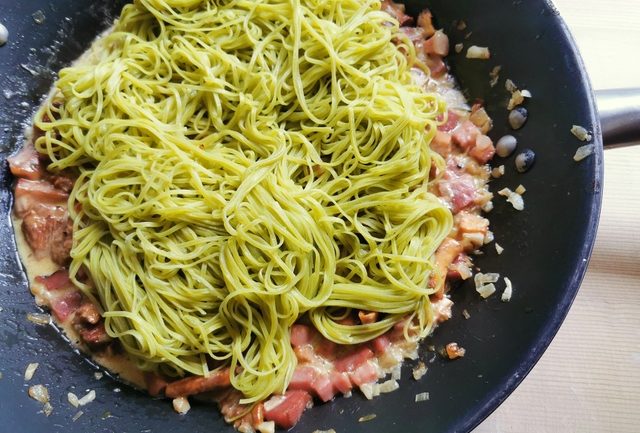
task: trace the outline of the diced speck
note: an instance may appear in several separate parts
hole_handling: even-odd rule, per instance
[[[535,161],[535,153],[531,149],[527,149],[517,155],[515,159],[515,165],[518,172],[523,173],[529,170],[533,165]]]
[[[496,153],[501,157],[505,158],[511,155],[515,149],[517,145],[517,140],[514,136],[510,135],[506,135],[501,137],[496,144]]]
[[[510,111],[508,119],[510,125],[512,129],[517,130],[523,127],[526,122],[527,122],[528,118],[528,110],[524,107],[520,106]]]

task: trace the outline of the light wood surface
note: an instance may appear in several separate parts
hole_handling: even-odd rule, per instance
[[[518,388],[474,433],[616,432],[640,432],[640,231],[637,226],[640,216],[640,145],[634,147],[606,151],[603,207],[595,248],[585,280],[564,324],[541,360]],[[555,4],[568,24],[580,48],[595,89],[627,87],[640,87],[640,0],[554,0]]]

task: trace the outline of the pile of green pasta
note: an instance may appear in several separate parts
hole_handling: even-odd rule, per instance
[[[247,404],[284,390],[297,363],[289,341],[289,328],[304,314],[327,339],[342,344],[357,344],[382,334],[408,316],[424,337],[430,330],[433,319],[428,283],[433,271],[432,255],[452,226],[451,212],[427,189],[432,163],[443,164],[428,147],[445,103],[411,83],[411,68],[426,68],[417,62],[413,45],[399,30],[398,24],[372,0],[138,0],[124,8],[112,30],[97,41],[79,62],[61,71],[53,93],[36,116],[35,126],[44,132],[36,141],[37,149],[51,158],[50,170],[70,170],[79,176],[70,197],[70,213],[74,223],[71,275],[85,267],[92,281],[80,287],[103,307],[107,333],[118,340],[141,368],[171,375],[205,375],[216,362],[231,366],[233,386],[244,394]],[[343,319],[360,309],[379,312],[379,322],[348,326]]]

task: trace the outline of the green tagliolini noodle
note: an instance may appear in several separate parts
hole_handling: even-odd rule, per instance
[[[232,368],[232,385],[244,394],[246,404],[284,390],[297,363],[289,341],[289,328],[304,314],[326,338],[345,345],[371,340],[409,316],[421,337],[429,333],[433,320],[429,282],[433,276],[432,255],[452,226],[451,212],[427,189],[431,165],[444,163],[428,147],[445,103],[411,83],[411,67],[426,68],[417,61],[413,46],[378,2],[367,0],[138,0],[126,6],[111,32],[96,41],[89,52],[74,65],[61,71],[52,96],[38,113],[35,125],[44,132],[36,141],[37,149],[51,158],[50,170],[69,170],[79,176],[69,200],[74,227],[71,274],[74,279],[81,266],[87,269],[92,282],[78,285],[103,308],[108,334],[117,339],[141,368],[173,375],[206,375],[211,359]],[[341,319],[359,309],[379,312],[379,322],[346,326]]]

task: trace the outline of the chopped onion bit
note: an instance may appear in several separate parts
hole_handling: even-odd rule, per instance
[[[39,365],[39,363],[29,363],[27,367],[24,374],[24,381],[28,381],[32,379],[35,373],[35,372]]]
[[[429,393],[427,392],[423,392],[415,395],[415,400],[416,404],[418,402],[428,401],[429,399]]]
[[[71,392],[70,391],[67,395],[68,402],[73,406],[77,408],[79,405],[79,401],[78,396]]]
[[[52,405],[48,402],[45,402],[43,406],[43,412],[47,417],[51,415],[53,413],[53,409]]]
[[[458,345],[456,342],[451,342],[446,345],[445,350],[448,358],[451,359],[456,359],[465,356],[466,350]]]
[[[499,79],[499,75],[502,68],[502,65],[497,65],[499,66],[495,66],[489,74],[490,78],[491,78],[490,82],[490,86],[493,87],[498,83]]]
[[[104,374],[101,372],[95,372],[94,374],[94,378],[97,380],[99,380],[103,378]]]
[[[380,393],[389,393],[394,391],[398,389],[399,385],[397,381],[393,379],[390,379],[378,385],[379,394]]]
[[[494,283],[498,281],[500,277],[500,274],[496,273],[486,273],[477,272],[474,277],[474,281],[476,288],[477,288],[486,284],[487,283]]]
[[[520,105],[525,101],[525,99],[520,90],[515,90],[511,95],[511,97],[508,103],[507,110],[511,110]]]
[[[274,433],[275,431],[275,422],[273,421],[263,421],[263,422],[257,425],[256,427],[256,431],[260,433]],[[327,431],[335,433],[335,431],[331,430]]]
[[[496,292],[496,288],[494,284],[493,283],[489,283],[478,288],[476,290],[482,297],[486,299],[492,295]]]
[[[507,79],[505,82],[505,88],[508,92],[512,93],[519,89],[517,87],[515,84],[511,79]]]
[[[43,404],[49,402],[49,396],[48,389],[44,385],[38,384],[40,385],[34,385],[28,388],[28,395],[35,400]]]
[[[83,414],[84,412],[81,410],[80,410],[72,417],[72,421],[74,422],[78,420]]]
[[[51,320],[51,316],[49,314],[39,313],[28,313],[26,317],[31,322],[38,325],[46,325],[50,324]]]
[[[454,48],[456,53],[461,53],[464,48],[464,44],[463,43],[459,43],[454,46]]]
[[[366,422],[375,419],[377,415],[375,414],[370,414],[363,416],[358,419],[358,422]]]
[[[78,400],[78,404],[79,406],[83,406],[95,400],[96,396],[96,394],[95,390],[90,390],[87,394]]]
[[[369,400],[373,399],[375,396],[380,395],[375,393],[376,390],[373,383],[366,383],[359,386],[360,391],[362,392],[365,397]]]
[[[424,362],[420,361],[417,366],[413,369],[412,373],[415,380],[419,380],[427,373],[428,369]]]
[[[495,243],[495,248],[498,255],[501,255],[503,253],[504,249],[502,246],[497,243]]]
[[[577,138],[582,141],[588,141],[592,139],[592,135],[583,127],[578,125],[573,125],[571,129],[571,133]]]
[[[512,191],[508,188],[504,188],[498,192],[499,195],[507,197],[507,202],[511,203],[514,209],[521,211],[524,209],[524,201],[521,195],[516,192]]]
[[[488,47],[482,47],[473,45],[467,49],[466,58],[471,59],[478,59],[485,60],[490,59],[491,55]]]
[[[316,430],[312,433],[335,433],[337,432],[333,429],[328,429],[330,430]]]
[[[187,398],[185,397],[177,397],[172,400],[174,411],[182,415],[186,414],[189,411],[191,407]]]
[[[526,188],[522,185],[521,184],[516,188],[515,193],[522,195],[526,192]]]
[[[595,144],[587,144],[589,145],[585,145],[578,148],[573,158],[575,160],[574,161],[578,162],[586,158],[595,152]]]
[[[504,165],[500,165],[500,166],[493,168],[491,172],[491,176],[494,178],[499,178],[505,174],[505,167]]]
[[[402,368],[401,370],[402,365],[403,364],[399,363],[391,369],[391,378],[395,380],[400,380],[401,378],[402,372]]]
[[[494,241],[494,234],[492,231],[488,230],[483,239],[484,244],[488,244]]]
[[[504,302],[508,302],[511,300],[513,288],[512,289],[512,284],[509,278],[505,277],[504,276],[505,288],[501,296],[501,300]]]

